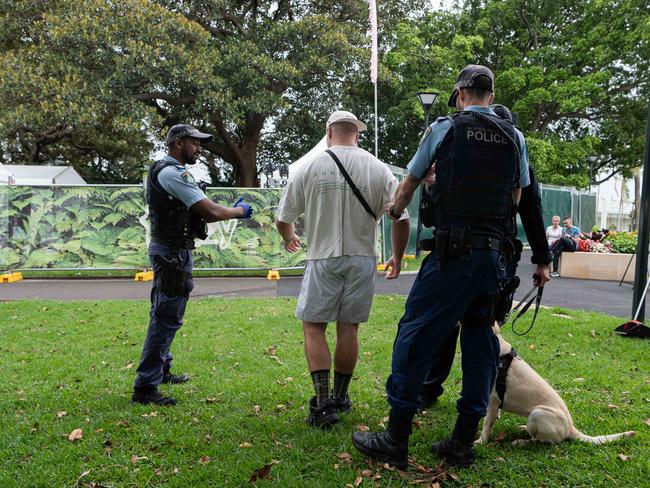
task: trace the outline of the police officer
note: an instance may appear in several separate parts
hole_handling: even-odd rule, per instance
[[[522,219],[522,223],[533,252],[532,262],[543,263],[549,263],[553,260],[543,229],[544,225],[541,202],[541,193],[532,167],[529,167],[529,174],[530,184],[522,189],[521,198],[517,211]],[[455,327],[445,342],[441,345],[439,353],[433,358],[433,362],[418,398],[419,410],[425,410],[432,406],[444,390],[442,385],[449,375],[453,363],[459,331],[459,327]],[[510,245],[503,251],[506,259],[506,273],[511,285],[503,287],[497,308],[495,320],[501,325],[512,305],[512,300],[518,284],[518,279],[515,275],[520,256],[521,242],[516,239],[516,226],[514,221],[512,227],[513,234],[507,240]],[[513,115],[507,107],[499,104],[494,104],[490,106],[499,117],[514,123]]]
[[[192,275],[192,251],[195,238],[205,239],[207,235],[207,223],[235,218],[251,218],[252,208],[240,198],[232,208],[221,206],[211,201],[187,170],[186,165],[195,163],[201,149],[201,144],[210,142],[213,136],[199,131],[190,125],[180,124],[170,128],[167,135],[168,154],[150,167],[147,185],[147,198],[151,228],[151,241],[149,247],[149,256],[154,272],[154,279],[151,295],[150,321],[135,382],[132,402],[142,404],[175,405],[176,399],[164,396],[157,390],[160,383],[182,383],[190,380],[187,374],[176,375],[171,373],[172,359],[170,347],[176,333],[183,323],[183,317],[188,299],[193,286]]]
[[[460,334],[461,340],[463,379],[461,395],[457,403],[458,416],[452,436],[432,445],[432,451],[454,466],[470,466],[475,458],[473,443],[480,419],[485,415],[496,374],[499,352],[498,340],[492,332],[494,303],[505,277],[505,261],[501,252],[522,187],[529,186],[528,160],[525,141],[510,122],[500,119],[489,106],[493,99],[494,77],[488,67],[469,64],[459,75],[449,103],[460,111],[433,123],[408,167],[409,173],[398,188],[388,214],[396,219],[407,206],[426,173],[434,164],[435,180],[432,186],[436,246],[424,261],[409,295],[394,344],[391,373],[386,384],[388,402],[392,406],[386,432],[355,432],[352,443],[364,454],[402,468],[408,465],[408,442],[413,417],[418,408],[418,395],[432,361],[459,321],[463,323]],[[538,262],[539,286],[549,280],[548,265]]]

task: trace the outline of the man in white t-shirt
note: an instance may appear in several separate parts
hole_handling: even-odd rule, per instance
[[[376,270],[375,238],[378,218],[383,214],[385,205],[391,202],[398,183],[386,165],[366,151],[358,147],[359,133],[368,127],[348,111],[335,111],[328,119],[326,126],[328,148],[339,160],[367,203],[370,213],[353,192],[331,155],[326,151],[299,168],[292,175],[282,195],[277,213],[276,224],[288,253],[300,249],[301,240],[295,233],[294,221],[304,212],[305,232],[308,238],[307,262],[295,315],[303,322],[305,352],[316,394],[310,401],[310,413],[307,420],[310,425],[325,428],[339,421],[339,412],[348,413],[352,405],[347,393],[358,356],[358,324],[367,321],[372,303]],[[386,263],[387,279],[397,278],[401,270],[401,262],[409,237],[409,219],[406,213],[391,229],[393,255]],[[334,387],[331,393],[329,384],[331,356],[325,333],[327,322],[337,321],[337,338],[334,359]]]

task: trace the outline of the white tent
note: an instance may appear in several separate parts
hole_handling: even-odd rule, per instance
[[[7,184],[10,182],[11,174],[6,170],[4,166],[0,163],[0,184]]]
[[[327,149],[327,145],[326,136],[324,136],[312,149],[300,158],[294,162],[289,165],[289,177],[291,177],[292,171],[294,171],[303,165],[313,160],[317,156],[322,153]]]
[[[85,180],[79,175],[73,167],[69,166],[52,166],[30,165],[4,165],[0,170],[5,170],[8,174],[8,183],[16,185],[42,185],[61,184],[84,185],[86,184]],[[0,175],[0,182],[2,178]]]

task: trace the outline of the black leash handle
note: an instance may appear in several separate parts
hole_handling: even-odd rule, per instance
[[[505,320],[507,321],[512,313],[516,312],[524,305],[523,307],[512,321],[511,328],[514,334],[519,336],[523,336],[529,333],[533,326],[536,320],[540,306],[543,294],[543,287],[535,285],[523,298],[516,307],[515,306]],[[535,301],[535,309],[532,321],[529,327],[523,333],[519,332],[515,329],[515,324],[519,318],[521,318],[528,310],[532,305]],[[539,283],[541,282],[541,276],[534,274],[533,279]],[[526,302],[529,298],[531,299],[527,302]]]

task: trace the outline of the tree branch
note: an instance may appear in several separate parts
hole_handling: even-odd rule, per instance
[[[150,93],[138,93],[133,95],[136,100],[145,102],[149,100],[164,100],[172,105],[177,106],[189,105],[195,100],[195,96],[176,97],[163,92],[154,92]]]

